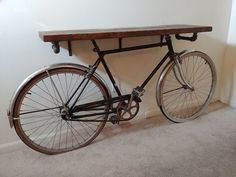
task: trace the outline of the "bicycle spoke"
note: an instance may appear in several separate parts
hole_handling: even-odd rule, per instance
[[[55,88],[55,91],[53,92],[56,92],[60,99],[60,100],[63,104],[63,107],[65,105],[61,96],[59,92],[57,87],[56,87],[55,83],[50,75],[48,71],[45,72],[48,74],[48,75],[52,85],[54,91]]]
[[[79,148],[88,144],[97,136],[102,129],[108,116],[106,113],[109,109],[109,105],[102,105],[98,107],[92,107],[73,114],[78,115],[87,115],[86,122],[79,121],[64,120],[61,115],[65,108],[69,109],[71,104],[74,103],[78,106],[88,103],[108,100],[108,96],[104,89],[104,86],[93,76],[88,79],[84,77],[87,75],[86,71],[71,67],[73,68],[61,68],[52,70],[48,69],[47,71],[42,73],[35,78],[29,81],[29,85],[22,92],[17,100],[18,103],[15,109],[14,115],[18,115],[18,117],[14,120],[19,136],[31,147],[38,151],[50,154],[54,154],[68,151]],[[97,120],[102,120],[99,122],[92,122]],[[69,103],[66,106],[65,103]]]
[[[163,113],[171,120],[175,122],[182,122],[193,119],[200,115],[206,107],[210,100],[212,96],[211,92],[214,92],[216,79],[214,74],[215,72],[214,65],[210,64],[212,63],[209,57],[204,54],[200,52],[191,52],[181,57],[181,67],[183,72],[183,76],[188,83],[193,87],[193,91],[187,88],[185,90],[181,83],[178,83],[179,73],[174,74],[174,69],[175,65],[173,65],[166,74],[164,79],[162,82],[160,93],[161,97],[160,97],[162,108]]]

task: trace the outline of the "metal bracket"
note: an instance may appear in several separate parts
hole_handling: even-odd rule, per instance
[[[56,54],[60,53],[60,47],[59,42],[52,42],[52,48],[55,54],[56,52]],[[69,40],[67,41],[68,45],[68,50],[69,56],[72,56],[72,50],[71,41]]]
[[[68,50],[69,56],[72,56],[72,51],[71,42],[72,41],[68,40]]]
[[[192,41],[190,42],[196,41],[197,37],[198,37],[197,34],[198,33],[192,33],[194,34],[190,37],[182,36],[179,34],[177,34],[175,35],[176,39],[181,40],[185,40]]]
[[[165,35],[161,35],[160,38],[160,47],[162,47],[163,46],[164,36]]]
[[[58,54],[60,51],[60,49],[59,42],[52,42],[52,48],[54,52],[54,53]]]
[[[122,38],[119,38],[119,49],[122,49]]]

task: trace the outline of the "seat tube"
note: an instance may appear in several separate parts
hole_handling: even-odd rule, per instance
[[[122,96],[121,92],[118,87],[116,83],[114,78],[113,77],[107,64],[106,63],[105,59],[104,58],[105,54],[101,51],[98,45],[95,40],[91,40],[92,43],[94,47],[94,52],[96,52],[97,53],[99,57],[98,62],[99,60],[99,64],[101,62],[106,72],[107,73],[109,78],[112,83],[115,90],[118,96]]]

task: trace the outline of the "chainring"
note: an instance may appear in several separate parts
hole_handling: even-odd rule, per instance
[[[138,102],[135,100],[133,100],[129,109],[128,110],[128,106],[129,100],[125,100],[123,101],[122,101],[118,104],[117,109],[117,116],[118,116],[120,120],[129,120],[135,117],[137,114],[139,110],[139,102]]]

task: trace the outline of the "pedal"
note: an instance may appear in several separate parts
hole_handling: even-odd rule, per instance
[[[110,120],[112,124],[119,124],[119,119],[117,115],[113,115],[108,119]]]

